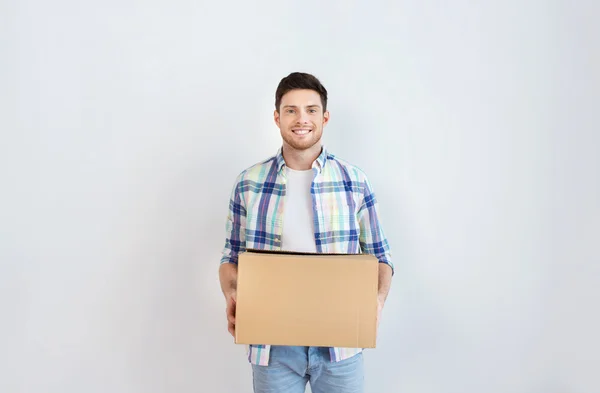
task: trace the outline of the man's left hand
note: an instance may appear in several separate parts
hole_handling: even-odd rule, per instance
[[[378,300],[377,317],[377,331],[379,330],[379,326],[381,318],[381,316],[385,300],[382,297],[378,296]]]

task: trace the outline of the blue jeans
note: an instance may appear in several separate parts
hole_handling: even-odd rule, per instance
[[[330,362],[329,348],[315,347],[272,346],[270,351],[269,366],[252,365],[254,393],[305,393],[306,383],[310,382],[312,393],[362,393],[364,388],[364,381],[363,358],[362,353],[338,362]]]

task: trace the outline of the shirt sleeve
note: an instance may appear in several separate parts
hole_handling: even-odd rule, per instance
[[[246,218],[246,210],[242,194],[243,186],[243,179],[241,175],[237,178],[230,197],[228,213],[226,221],[226,234],[225,244],[222,253],[221,264],[226,263],[232,263],[237,264],[238,260],[238,255],[245,250],[246,246],[245,238]]]
[[[382,227],[379,215],[379,206],[371,185],[366,178],[364,182],[363,201],[358,211],[358,220],[360,228],[360,235],[359,240],[361,248],[364,253],[375,255],[380,263],[388,264],[394,273],[394,267],[391,258],[391,252],[389,244]]]

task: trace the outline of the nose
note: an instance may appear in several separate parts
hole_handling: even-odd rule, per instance
[[[301,111],[298,120],[298,122],[302,124],[308,124],[309,122],[309,118],[308,114],[303,111]]]

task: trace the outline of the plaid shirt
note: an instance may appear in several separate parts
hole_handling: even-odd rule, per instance
[[[350,254],[365,253],[376,255],[380,263],[388,264],[392,267],[390,249],[378,218],[377,202],[371,186],[364,173],[359,169],[329,153],[323,148],[321,154],[313,164],[314,179],[311,186],[317,253],[346,253]],[[282,239],[283,215],[286,191],[285,162],[280,148],[275,156],[243,171],[237,178],[231,196],[226,224],[226,239],[221,263],[238,263],[238,254],[248,249],[281,250]],[[249,345],[248,350],[248,359],[253,365],[268,365],[270,345]],[[361,352],[362,348],[330,348],[331,361],[335,362],[349,358]]]

